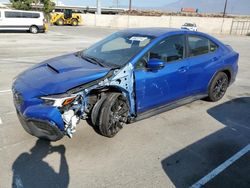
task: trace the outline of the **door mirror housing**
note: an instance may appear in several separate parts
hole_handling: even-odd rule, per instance
[[[147,68],[151,69],[152,70],[156,70],[161,69],[165,66],[165,62],[159,59],[155,58],[151,59],[150,58],[147,64]]]

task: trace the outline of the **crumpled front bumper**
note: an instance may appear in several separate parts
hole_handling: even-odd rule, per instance
[[[28,132],[30,134],[39,138],[44,138],[49,140],[54,141],[61,139],[64,135],[65,131],[64,130],[64,123],[60,112],[58,108],[41,103],[40,99],[32,98],[34,99],[23,99],[22,94],[18,93],[14,93],[13,98],[14,96],[14,102],[19,120],[21,124],[27,133]]]
[[[58,127],[52,123],[48,121],[32,119],[26,118],[17,111],[17,113],[19,120],[25,131],[32,135],[37,137],[40,138],[49,139],[47,140],[55,141],[60,140],[64,135],[62,131],[60,131]]]

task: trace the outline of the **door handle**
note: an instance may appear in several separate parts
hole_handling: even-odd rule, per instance
[[[187,67],[185,66],[180,68],[179,67],[178,72],[183,73],[185,73],[187,71]]]

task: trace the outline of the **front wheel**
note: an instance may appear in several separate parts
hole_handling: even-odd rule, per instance
[[[65,25],[64,24],[64,22],[62,18],[61,18],[57,20],[56,24],[59,26]]]
[[[120,93],[111,93],[104,102],[100,110],[100,116],[98,122],[99,129],[101,134],[104,136],[108,137],[112,137],[116,135],[119,131],[119,130],[123,128],[123,124],[127,122],[129,110],[129,106],[127,102],[127,99]]]
[[[72,19],[71,24],[73,26],[78,26],[78,22],[77,19]]]
[[[206,98],[210,101],[215,102],[221,99],[225,94],[229,84],[229,80],[227,74],[223,72],[219,72],[214,78],[211,83],[208,92],[208,98]]]

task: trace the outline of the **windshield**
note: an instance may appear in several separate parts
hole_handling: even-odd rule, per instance
[[[110,67],[120,67],[124,66],[127,62],[139,52],[148,44],[149,44],[154,37],[153,36],[149,36],[131,33],[122,32],[118,32],[113,34],[99,42],[93,45],[84,51],[83,50],[82,56],[86,58],[93,58],[97,61],[98,60],[103,64]]]
[[[195,27],[195,24],[187,23],[185,23],[184,26]]]

